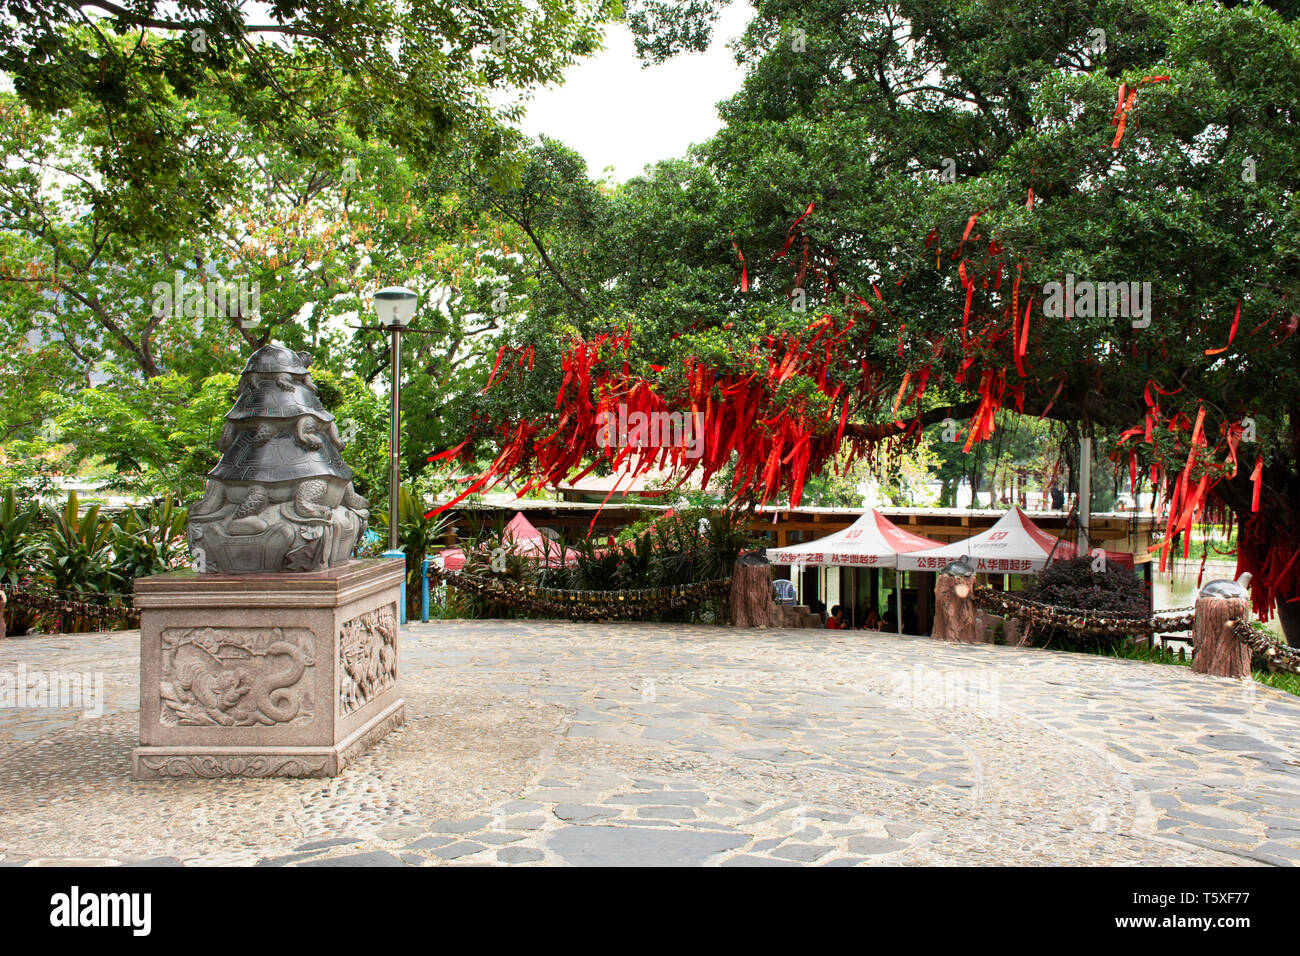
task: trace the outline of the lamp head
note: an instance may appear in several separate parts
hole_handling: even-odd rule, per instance
[[[375,293],[373,300],[374,308],[382,326],[387,329],[400,331],[408,325],[415,314],[418,298],[416,293],[403,287],[386,287]]]

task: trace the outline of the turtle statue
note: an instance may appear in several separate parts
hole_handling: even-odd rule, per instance
[[[278,345],[266,345],[253,353],[241,375],[234,407],[227,415],[218,446],[223,456],[209,474],[204,498],[189,510],[188,544],[199,572],[236,574],[316,571],[345,564],[368,527],[369,503],[352,488],[352,472],[340,455],[343,444],[333,415],[323,407],[308,371],[313,357]]]

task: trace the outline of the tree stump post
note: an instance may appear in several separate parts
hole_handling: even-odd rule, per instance
[[[955,561],[946,566],[936,578],[935,616],[931,636],[937,640],[962,643],[977,643],[982,636],[976,626],[976,614],[972,598],[974,579],[973,569],[963,561]]]
[[[1203,587],[1196,601],[1193,631],[1193,671],[1214,676],[1244,678],[1251,677],[1251,650],[1232,633],[1230,622],[1234,620],[1248,620],[1250,608],[1245,585],[1249,583],[1249,576],[1244,574],[1242,583],[1223,580],[1211,581]]]
[[[784,609],[775,603],[772,593],[771,565],[761,552],[741,555],[734,566],[728,604],[729,616],[733,626],[742,627],[787,626]]]

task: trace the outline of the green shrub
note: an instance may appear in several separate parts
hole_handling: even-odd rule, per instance
[[[77,494],[71,492],[63,508],[46,507],[47,528],[35,548],[37,580],[56,590],[106,592],[115,590],[116,583],[112,568],[113,523],[100,519],[98,504],[91,507],[80,516]]]
[[[186,535],[187,510],[176,507],[170,500],[141,511],[130,507],[119,516],[113,527],[113,558],[111,568],[114,580],[122,590],[127,590],[134,579],[167,572],[186,563],[188,558]]]
[[[537,578],[545,586],[596,591],[655,588],[695,583],[729,577],[737,557],[755,543],[744,527],[744,515],[731,510],[694,507],[659,515],[633,525],[623,536],[623,540],[609,544],[583,538],[569,545],[578,553],[575,565],[566,568],[538,569]],[[704,604],[667,613],[660,619],[675,621],[704,620],[715,621],[725,619],[724,599],[715,599]]]
[[[20,506],[14,491],[11,487],[0,498],[0,584],[16,587],[30,581],[33,574],[32,564],[35,556],[35,538],[39,509],[33,501]],[[7,601],[4,610],[5,634],[25,635],[35,623],[37,615],[13,601]]]
[[[14,489],[9,488],[0,497],[0,584],[16,585],[21,578],[30,575],[34,546],[32,535],[39,510],[34,501],[19,507]]]
[[[1150,603],[1145,584],[1131,569],[1108,562],[1104,571],[1094,571],[1092,559],[1084,557],[1050,563],[1023,593],[1028,599],[1061,607],[1107,612],[1150,613]],[[1111,647],[1129,639],[1131,635],[1089,634],[1035,627],[1031,637],[1032,643],[1039,646],[1049,645],[1063,649],[1086,650]]]

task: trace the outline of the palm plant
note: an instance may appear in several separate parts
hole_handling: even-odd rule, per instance
[[[398,515],[398,546],[406,556],[407,592],[408,613],[418,611],[423,561],[430,551],[439,548],[449,529],[449,520],[446,513],[431,518],[426,515],[430,509],[422,498],[414,496],[406,486],[402,486],[399,492]],[[372,515],[376,530],[386,542],[388,536],[389,516],[385,510]]]
[[[142,511],[130,507],[120,515],[113,528],[113,552],[112,573],[116,582],[124,584],[137,578],[166,572],[182,564],[186,553],[186,534],[187,510],[174,505],[169,498]]]
[[[12,488],[6,490],[0,498],[0,584],[16,585],[22,578],[30,575],[32,571],[31,563],[35,546],[31,533],[40,508],[32,501],[19,508],[15,492]]]
[[[99,505],[93,505],[81,516],[76,492],[71,492],[63,508],[46,508],[46,515],[49,525],[43,539],[37,546],[37,579],[57,590],[102,592],[111,591],[114,584],[112,561],[113,523],[100,520]]]
[[[20,507],[14,489],[7,489],[0,498],[0,585],[19,586],[33,575],[32,563],[35,555],[34,531],[40,508],[32,501]],[[3,633],[18,635],[25,634],[35,622],[36,614],[22,607],[18,602],[10,600],[5,603]]]

